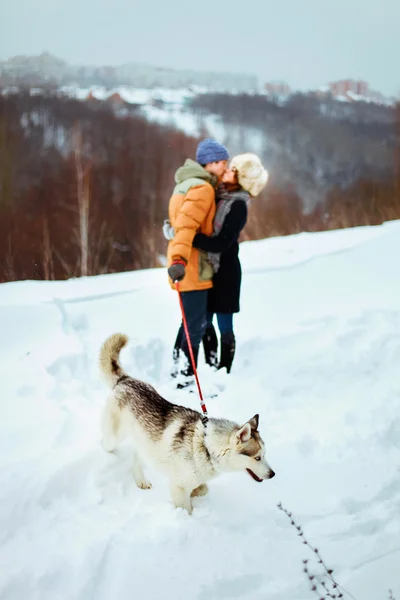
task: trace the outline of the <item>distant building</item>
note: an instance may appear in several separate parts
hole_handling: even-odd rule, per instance
[[[99,99],[94,95],[92,91],[90,91],[87,96],[86,99],[87,102],[94,103],[98,103],[99,101]]]
[[[125,102],[121,96],[118,92],[114,92],[116,93],[113,93],[106,99],[107,103],[108,103],[115,107],[121,106],[125,104]]]
[[[336,96],[345,96],[349,93],[355,94],[361,96],[368,97],[369,93],[369,86],[367,82],[363,81],[358,81],[350,79],[341,80],[334,82],[329,83],[329,88],[332,94]]]
[[[279,81],[269,82],[265,83],[264,87],[266,92],[271,95],[276,96],[289,96],[291,93],[291,89],[289,85],[285,82]]]
[[[258,91],[259,85],[258,76],[245,73],[209,72],[163,68],[146,65],[130,63],[117,66],[92,66],[82,65],[74,66],[46,52],[38,56],[17,56],[4,61],[0,61],[0,77],[7,76],[7,82],[20,81],[30,82],[34,78],[35,83],[41,81],[45,82],[50,80],[62,84],[72,84],[77,83],[84,86],[99,85],[109,87],[119,85],[132,86],[149,89],[159,87],[174,89],[192,86],[205,88],[210,91],[233,93],[238,92],[246,92],[250,93]]]

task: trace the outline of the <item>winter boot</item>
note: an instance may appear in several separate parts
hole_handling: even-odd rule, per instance
[[[202,339],[205,357],[206,364],[216,368],[218,364],[218,341],[214,326],[208,326]]]
[[[181,352],[184,358],[184,365],[181,369],[180,373],[185,376],[193,376],[194,374],[193,368],[192,364],[189,350],[187,345],[184,341]],[[196,347],[192,347],[195,365],[197,369],[197,364],[199,348],[198,346]]]
[[[181,351],[181,355],[185,359],[179,374],[178,377],[177,389],[181,389],[185,388],[189,386],[193,386],[195,382],[193,366],[192,365],[189,350],[186,342],[184,342]],[[197,369],[197,361],[199,349],[198,346],[193,348],[193,352],[195,363]]]
[[[172,377],[175,378],[177,377],[179,370],[179,364],[181,352],[181,348],[183,336],[183,326],[181,325],[179,329],[173,350],[173,366],[171,374]]]
[[[226,368],[228,374],[230,373],[235,352],[235,336],[233,332],[228,332],[221,335],[221,353],[220,362],[218,366],[218,370],[224,368]]]

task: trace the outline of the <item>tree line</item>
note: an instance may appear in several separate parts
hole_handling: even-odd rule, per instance
[[[174,171],[188,157],[194,157],[198,140],[172,128],[154,123],[134,114],[123,116],[114,113],[112,109],[100,103],[92,105],[52,94],[33,95],[27,92],[0,95],[0,282],[27,279],[59,279],[161,266],[167,248],[161,229],[174,183]],[[397,107],[393,140],[393,168],[385,174],[381,172],[370,177],[363,173],[349,185],[332,184],[323,201],[315,204],[313,210],[304,211],[304,202],[296,186],[287,182],[271,181],[261,196],[252,202],[248,223],[243,235],[243,239],[258,239],[271,236],[380,223],[386,220],[400,218],[400,176],[399,171],[400,111]]]

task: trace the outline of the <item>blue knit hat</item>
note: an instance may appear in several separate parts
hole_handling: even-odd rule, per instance
[[[229,155],[227,150],[225,146],[210,138],[207,138],[199,143],[196,153],[196,160],[199,164],[204,165],[211,163],[229,159]]]

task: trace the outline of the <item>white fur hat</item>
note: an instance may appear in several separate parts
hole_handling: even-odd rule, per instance
[[[238,181],[241,187],[252,196],[255,197],[261,193],[267,183],[268,177],[268,172],[264,169],[258,156],[251,153],[244,153],[233,157],[229,166],[238,172]]]

